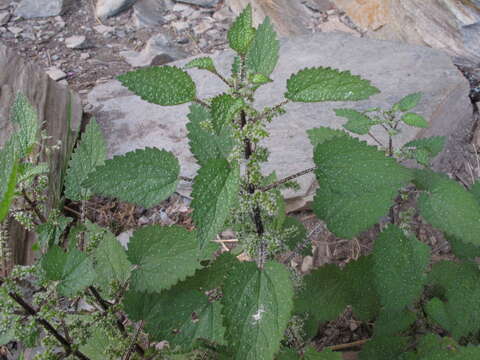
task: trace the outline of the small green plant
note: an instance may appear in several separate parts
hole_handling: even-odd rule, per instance
[[[427,127],[429,122],[411,111],[420,103],[421,93],[410,94],[387,110],[377,108],[364,110],[336,109],[336,115],[347,119],[343,130],[316,127],[308,131],[315,167],[281,179],[261,172],[262,164],[268,161],[269,152],[261,143],[269,134],[267,125],[285,112],[289,102],[360,101],[380,92],[370,82],[345,71],[322,67],[304,69],[288,78],[284,102],[260,110],[253,106],[256,90],[270,81],[279,56],[279,43],[268,17],[256,30],[252,25],[251,6],[246,7],[227,33],[230,46],[236,53],[230,78],[220,74],[210,57],[196,58],[184,67],[207,70],[226,84],[229,90],[210,99],[198,99],[193,78],[182,68],[167,66],[139,69],[118,77],[122,84],[145,100],[165,107],[191,102],[188,127],[190,149],[201,168],[193,180],[181,176],[179,162],[170,151],[146,147],[106,161],[106,145],[97,122],[90,121],[68,165],[64,196],[83,205],[94,193],[147,207],[155,206],[172,195],[180,181],[192,181],[193,232],[179,226],[146,226],[135,230],[125,250],[110,231],[86,220],[82,214],[75,222],[54,209],[46,216],[30,203],[24,223],[38,233],[41,260],[31,267],[17,268],[1,282],[0,344],[19,338],[26,347],[41,343],[45,350],[37,359],[234,359],[238,360],[341,359],[341,354],[328,348],[318,353],[313,346],[319,323],[335,320],[349,306],[358,320],[374,324],[372,336],[360,353],[361,360],[431,360],[480,358],[480,272],[473,260],[480,252],[480,186],[478,182],[469,190],[429,168],[431,160],[443,149],[443,137],[414,140],[395,150],[392,139],[404,126]],[[371,254],[340,268],[335,265],[325,265],[301,279],[277,256],[286,252],[307,254],[311,249],[306,229],[296,218],[286,216],[281,189],[298,187],[294,179],[313,171],[319,184],[313,205],[314,212],[336,236],[351,239],[376,225],[390,210],[407,185],[415,184],[418,194],[418,209],[423,219],[446,234],[459,261],[441,261],[430,267],[430,247],[416,239],[409,226],[413,211],[382,227]],[[22,125],[34,116],[21,96],[11,112],[20,129],[0,153],[0,220],[5,220],[14,198],[28,199],[21,181],[30,170],[36,180],[39,168],[31,168],[25,156],[35,140],[33,125]],[[233,251],[219,255],[215,237],[227,228],[235,230],[239,243]],[[28,279],[35,289],[28,302],[20,284]],[[369,135],[378,146],[373,146],[348,134]],[[371,132],[374,126],[387,133],[385,144]],[[421,167],[413,169],[401,165],[401,161],[414,159]],[[235,255],[245,253],[252,261],[239,261]]]

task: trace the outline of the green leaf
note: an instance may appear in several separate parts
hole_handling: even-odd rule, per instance
[[[212,59],[213,58],[207,57],[202,57],[194,59],[185,65],[185,68],[188,69],[195,68],[209,71],[215,74],[217,73],[217,71]]]
[[[304,277],[302,289],[297,295],[295,299],[295,313],[298,314],[306,313],[313,318],[316,323],[329,321],[337,318],[345,309],[348,306],[347,293],[343,279],[344,279],[342,272],[338,266],[331,264],[327,264],[313,271]],[[322,306],[317,306],[317,304],[322,304]]]
[[[417,149],[424,149],[429,152],[431,157],[438,155],[443,149],[445,142],[446,137],[442,136],[433,136],[435,137],[424,138],[411,141],[407,143],[403,146],[404,148],[413,147]]]
[[[315,349],[312,347],[308,347],[304,354],[303,358],[306,360],[342,360],[343,358],[341,354],[341,352],[335,352],[329,349],[326,349],[321,352],[319,352]]]
[[[245,55],[249,49],[252,42],[255,36],[255,30],[252,25],[252,8],[250,4],[249,4],[236,19],[229,30],[227,36],[229,42],[229,46],[239,54],[241,55]]]
[[[262,85],[273,81],[268,77],[262,74],[258,73],[256,74],[252,74],[249,78],[249,80],[252,84],[257,85]]]
[[[307,130],[308,137],[310,141],[314,148],[318,145],[326,141],[338,136],[348,136],[348,134],[342,130],[339,130],[326,127],[321,127],[317,128],[314,128]]]
[[[334,109],[336,116],[347,118],[348,122],[342,126],[347,130],[356,134],[363,135],[367,134],[375,123],[372,119],[362,113],[352,109]]]
[[[38,236],[38,240],[42,247],[46,249],[53,245],[58,245],[61,237],[64,233],[67,227],[72,221],[74,219],[67,217],[54,215],[49,217],[48,221],[44,223],[37,226],[36,231]]]
[[[39,127],[36,111],[30,104],[25,95],[18,93],[12,106],[11,111],[11,121],[18,126],[18,130],[14,133],[13,138],[19,151],[18,156],[21,158],[28,156],[31,152],[37,138]]]
[[[480,205],[476,200],[473,194],[454,181],[440,177],[435,179],[426,184],[428,186],[427,191],[421,194],[418,202],[420,213],[425,220],[435,227],[455,237],[464,242],[479,246],[480,244]]]
[[[401,120],[406,124],[414,127],[423,128],[428,128],[430,124],[426,121],[424,117],[418,114],[414,113],[407,113],[402,116]]]
[[[77,293],[92,284],[95,279],[95,274],[92,263],[85,253],[81,252],[77,249],[73,249],[66,253],[59,246],[54,246],[42,257],[41,265],[45,273],[48,280],[59,281],[57,289],[61,296],[72,297]]]
[[[177,186],[180,169],[178,161],[172,153],[154,148],[147,148],[133,151],[121,156],[115,156],[112,160],[107,160],[103,166],[97,167],[95,171],[89,175],[87,180],[82,184],[94,192],[101,195],[115,197],[123,201],[134,203],[147,208],[158,204],[169,197],[175,190]]]
[[[374,287],[373,280],[373,262],[371,256],[365,256],[356,261],[349,262],[343,271],[335,265],[325,265],[309,274],[304,277],[304,285],[295,300],[295,310],[297,314],[307,313],[317,322],[324,322],[336,319],[345,309],[349,305],[351,305],[355,314],[359,319],[367,321],[373,319],[378,312],[380,306],[378,296]],[[317,304],[322,304],[322,306],[317,306]]]
[[[65,196],[70,199],[76,201],[88,200],[92,195],[90,190],[81,185],[95,169],[96,167],[104,164],[107,154],[107,147],[100,127],[94,118],[86,127],[85,131],[79,144],[72,155],[66,175],[65,184]]]
[[[231,208],[235,206],[238,195],[240,184],[240,178],[239,167],[230,165],[226,159],[211,160],[205,165],[200,168],[194,182],[192,190],[192,195],[193,199],[191,205],[193,209],[192,218],[197,228],[197,234],[199,245],[202,248],[216,236],[222,230],[226,220],[229,216]]]
[[[85,344],[80,346],[80,351],[85,355],[91,360],[104,360],[108,358],[108,354],[107,352],[110,345],[111,345],[108,333],[101,327],[96,327],[93,332],[87,340]]]
[[[301,358],[300,357],[297,352],[293,349],[282,347],[280,351],[276,357],[275,356],[275,360],[298,360]]]
[[[200,266],[198,258],[199,255],[195,232],[190,232],[183,228],[178,226],[164,227],[157,225],[153,225],[137,229],[129,241],[127,253],[128,259],[136,268],[133,270],[131,280],[132,288],[136,291],[140,291],[157,292],[163,289],[167,289],[179,281],[194,273]]]
[[[408,342],[406,337],[377,336],[362,346],[359,358],[361,360],[398,360],[405,350]]]
[[[336,69],[321,67],[316,68],[308,68],[300,71],[296,74],[292,75],[287,81],[287,91],[284,96],[292,101],[301,102],[341,101],[351,101],[368,99],[371,96],[380,92],[377,88],[371,85],[370,82],[352,74],[348,71],[342,72]]]
[[[171,346],[181,346],[183,350],[192,349],[196,339],[205,339],[220,344],[224,344],[224,334],[225,330],[222,324],[221,303],[217,301],[212,302],[206,294],[206,290],[216,287],[224,282],[225,272],[218,273],[225,270],[224,266],[231,265],[235,258],[229,255],[221,256],[211,267],[197,271],[193,276],[160,293],[143,293],[130,290],[126,295],[124,299],[125,312],[135,321],[146,320],[146,325],[145,329],[154,340],[168,340]]]
[[[461,259],[468,260],[473,259],[476,257],[480,257],[480,247],[473,245],[474,244],[465,243],[453,236],[446,234],[446,237],[449,243],[450,243],[451,249],[454,255]]]
[[[480,181],[478,180],[471,186],[470,191],[471,193],[479,204],[480,204]]]
[[[421,338],[417,347],[418,355],[415,359],[420,360],[470,360],[479,358],[480,354],[480,347],[471,345],[466,347],[460,346],[454,341],[447,337],[440,337],[435,334],[427,334]]]
[[[435,137],[425,138],[416,140],[409,142],[402,147],[402,150],[409,150],[409,148],[414,148],[413,156],[417,162],[425,166],[429,166],[431,159],[440,153],[443,149],[445,141],[445,137],[441,136],[437,136]]]
[[[224,131],[224,129],[229,128],[233,125],[233,121],[238,113],[243,108],[245,104],[241,98],[234,98],[233,96],[226,94],[222,94],[212,99],[211,108],[213,127],[217,135],[221,135]]]
[[[18,170],[18,183],[27,182],[33,179],[37,176],[47,174],[49,171],[49,165],[46,163],[40,163],[36,164],[30,163],[20,163]]]
[[[199,104],[192,104],[190,107],[190,112],[188,116],[189,120],[190,120],[187,126],[190,150],[201,167],[206,164],[209,160],[221,158],[227,158],[233,147],[233,142],[227,133],[219,136],[215,135],[204,129],[201,125],[202,122],[207,122],[211,121],[211,116],[208,110]]]
[[[407,310],[394,311],[385,309],[382,309],[375,323],[374,332],[374,336],[394,336],[399,334],[405,331],[417,320],[417,316],[414,312]]]
[[[403,231],[394,225],[390,225],[379,235],[375,242],[373,251],[375,280],[376,288],[382,304],[387,311],[400,311],[420,297],[426,277],[425,272],[430,260],[430,254],[429,247],[415,239],[404,235]]]
[[[373,256],[370,255],[361,257],[356,261],[351,261],[348,263],[343,271],[343,280],[346,291],[346,300],[347,304],[351,305],[355,315],[359,320],[366,321],[374,319],[378,314],[380,307],[380,300],[374,284],[374,269]]]
[[[399,189],[407,184],[412,177],[411,171],[399,165],[394,159],[386,157],[382,151],[359,140],[349,137],[343,136],[333,138],[318,145],[314,152],[314,160],[317,167],[315,173],[320,186],[314,199],[313,208],[316,215],[327,223],[328,228],[337,236],[347,238],[352,238],[376,223],[381,217],[385,215],[393,204]]]
[[[413,93],[406,96],[393,106],[393,110],[398,110],[404,112],[408,111],[412,109],[417,106],[422,96],[422,93],[418,92],[419,93]]]
[[[224,287],[224,295],[222,299],[224,320],[227,341],[234,354],[232,358],[236,360],[273,359],[278,350],[289,320],[292,308],[293,288],[289,272],[284,266],[276,262],[267,262],[263,270],[258,269],[255,263],[242,263],[230,276]]]
[[[142,99],[151,103],[166,106],[177,105],[192,101],[196,98],[196,86],[189,74],[181,69],[173,66],[149,67],[143,68],[120,75],[118,79],[121,83],[131,91],[142,98]]]
[[[113,282],[120,286],[124,286],[130,277],[131,265],[127,258],[126,252],[120,243],[112,233],[108,231],[101,240],[98,246],[94,251],[93,256],[95,269],[97,276],[96,283],[99,284],[100,289],[105,290],[110,288],[110,284]]]
[[[248,70],[253,73],[258,74],[262,74],[268,78],[274,70],[279,58],[279,50],[280,46],[274,29],[270,21],[269,17],[265,17],[264,21],[258,28],[255,34],[255,37],[246,57],[246,63]]]
[[[288,235],[285,240],[285,243],[289,250],[294,251],[298,246],[304,242],[307,236],[307,231],[304,225],[297,219],[293,217],[286,217],[282,225],[284,231],[288,230]],[[312,255],[312,248],[311,244],[309,244],[303,248],[300,253],[303,257],[304,256]]]
[[[9,211],[11,203],[15,195],[15,190],[17,183],[17,176],[19,164],[18,164],[16,151],[14,142],[10,139],[5,145],[3,149],[0,149],[0,223],[5,219]]]
[[[434,300],[427,304],[427,313],[457,340],[464,336],[476,333],[480,330],[480,285],[480,273],[476,264],[470,263],[456,263],[449,261],[442,261],[433,265],[431,273],[429,275],[429,284],[435,287],[437,295],[441,298],[444,306],[441,308],[439,300]]]

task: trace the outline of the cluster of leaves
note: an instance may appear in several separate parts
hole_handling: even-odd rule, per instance
[[[479,269],[471,260],[480,253],[480,183],[467,190],[444,175],[428,170],[431,159],[443,149],[443,138],[413,140],[394,153],[392,138],[405,126],[428,127],[426,120],[410,111],[420,103],[420,93],[408,95],[388,110],[369,110],[336,109],[336,114],[347,119],[344,129],[358,135],[370,135],[379,148],[339,130],[318,127],[307,132],[314,148],[315,173],[319,186],[313,204],[314,212],[336,236],[350,239],[373,227],[393,207],[395,198],[406,185],[415,184],[419,193],[418,206],[421,217],[447,235],[455,254],[465,262],[439,262],[429,270],[431,260],[428,247],[396,224],[386,226],[375,241],[373,253],[348,264],[342,269],[330,264],[310,273],[295,293],[292,272],[275,256],[283,250],[308,251],[306,230],[300,222],[285,216],[285,206],[279,188],[288,182],[261,173],[261,164],[268,161],[268,152],[260,142],[269,135],[266,125],[282,113],[287,102],[357,101],[366,99],[380,91],[368,81],[349,72],[323,67],[304,69],[288,78],[284,102],[258,111],[253,104],[255,91],[269,82],[279,56],[279,43],[268,18],[255,30],[250,5],[237,18],[228,33],[229,46],[236,52],[230,79],[221,74],[210,57],[198,58],[184,66],[208,71],[226,83],[227,91],[210,99],[198,99],[195,84],[186,70],[174,66],[150,67],[120,75],[121,83],[146,101],[164,106],[192,103],[187,127],[190,149],[201,168],[193,180],[192,205],[195,230],[190,231],[182,227],[151,225],[136,229],[125,250],[111,232],[87,221],[75,223],[53,211],[37,229],[43,254],[35,273],[56,303],[50,313],[42,307],[33,315],[62,329],[64,342],[50,330],[50,339],[59,340],[69,356],[85,359],[145,358],[190,359],[202,353],[213,359],[340,359],[341,354],[327,349],[318,353],[310,344],[319,323],[336,319],[349,305],[358,319],[375,322],[372,339],[362,348],[361,359],[425,360],[468,359],[480,356],[478,344],[480,329]],[[90,121],[70,161],[65,182],[65,197],[82,203],[96,193],[151,208],[169,197],[182,180],[179,162],[171,152],[154,148],[141,149],[106,160],[106,145],[97,122]],[[18,138],[0,152],[1,171],[0,204],[5,216],[15,192],[18,161],[33,144],[33,130],[20,130]],[[218,255],[215,237],[230,226],[236,230],[239,241],[237,252],[247,252],[254,261],[241,262],[231,253]],[[303,318],[305,340],[299,348],[283,347],[285,331],[293,315]],[[59,299],[81,297],[97,308],[91,312],[68,317]],[[21,122],[33,114],[20,98],[12,120]],[[2,298],[19,299],[15,282],[7,280]],[[411,325],[421,323],[429,332],[419,339],[412,337]],[[388,143],[384,144],[371,134],[373,125],[386,131]],[[403,159],[414,159],[425,168],[413,170],[400,164]],[[68,328],[85,330],[76,342],[70,339]],[[149,342],[169,341],[168,350],[159,350]],[[443,338],[429,330],[442,328]]]

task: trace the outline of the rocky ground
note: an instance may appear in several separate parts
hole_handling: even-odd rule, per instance
[[[41,65],[53,79],[63,83],[78,91],[84,101],[93,87],[134,68],[152,65],[160,65],[192,55],[214,52],[226,48],[226,32],[234,16],[226,0],[142,0],[109,18],[104,14],[115,13],[113,4],[123,2],[111,0],[75,0],[62,10],[62,0],[29,1],[25,0],[0,0],[0,41],[15,49],[21,55]],[[87,215],[125,237],[131,228],[149,223],[161,223],[167,225],[178,222],[191,227],[189,201],[180,196],[175,196],[157,208],[147,210],[129,205],[99,199],[89,204]],[[312,267],[330,263],[343,264],[370,251],[376,229],[354,240],[343,240],[335,238],[308,211],[294,214],[306,224],[312,238],[316,243],[314,257],[292,259],[301,272],[308,272]],[[361,33],[349,18],[333,7],[326,10],[317,8],[308,1],[303,2],[311,15],[308,26],[311,32],[343,31],[361,37]],[[368,337],[370,331],[367,326],[358,323],[347,311],[344,317],[322,329],[319,346],[327,346],[357,341]],[[437,258],[449,256],[448,244],[432,229],[424,225],[416,215],[414,225],[420,239],[431,245]],[[463,69],[471,84],[473,101],[480,101],[480,75],[469,69]],[[46,16],[38,18],[38,4],[49,2],[57,6],[47,6],[42,9]],[[226,234],[228,241],[221,244],[228,249],[235,241],[234,236]],[[396,217],[410,204],[406,202],[397,205]],[[472,139],[480,145],[480,135],[472,135]]]

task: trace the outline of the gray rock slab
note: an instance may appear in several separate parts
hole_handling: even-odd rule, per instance
[[[97,0],[95,12],[97,17],[101,19],[105,19],[116,15],[125,10],[134,4],[136,0]]]
[[[182,3],[199,6],[202,7],[211,8],[216,7],[220,0],[175,0],[175,2]]]
[[[0,11],[0,26],[6,25],[7,24],[11,17],[10,13],[7,11]]]
[[[165,24],[164,14],[167,8],[164,0],[138,0],[133,7],[134,9],[133,19],[135,24],[138,28],[147,27]]]
[[[429,48],[393,42],[354,37],[339,33],[321,33],[289,39],[283,42],[278,66],[272,76],[274,82],[259,88],[256,104],[258,108],[274,105],[282,101],[288,77],[302,68],[317,66],[328,66],[350,71],[372,81],[382,92],[365,101],[357,102],[291,103],[286,106],[287,114],[274,120],[270,126],[271,138],[265,142],[271,152],[271,162],[264,167],[265,174],[275,170],[280,178],[313,166],[311,146],[305,131],[322,125],[340,129],[345,120],[335,116],[333,109],[340,107],[363,109],[371,107],[388,107],[409,93],[421,91],[425,94],[417,109],[430,123],[432,127],[425,129],[403,128],[394,145],[399,146],[415,138],[437,135],[449,136],[449,140],[445,151],[438,157],[435,165],[437,169],[448,170],[455,166],[456,162],[462,161],[464,142],[472,125],[472,107],[468,98],[469,84],[445,53]],[[109,147],[110,156],[126,153],[138,148],[157,147],[172,151],[180,160],[182,175],[193,177],[198,167],[189,150],[186,129],[188,106],[162,107],[147,103],[131,93],[115,80],[96,86],[89,94],[88,101],[97,109],[95,114],[105,133]],[[291,210],[302,208],[312,199],[316,186],[315,177],[311,174],[298,179],[302,188],[297,193],[289,190],[284,193]],[[225,84],[206,71],[188,70],[197,84],[199,97],[210,97],[226,90]],[[220,72],[227,74],[232,62],[233,53],[228,52],[213,56]],[[190,190],[187,184],[182,184],[178,191],[187,195]],[[384,133],[379,130],[373,134],[385,141]],[[173,64],[184,65],[187,59]]]
[[[26,19],[36,18],[41,17],[48,17],[61,15],[64,10],[66,5],[64,0],[22,0],[19,4],[15,10],[15,15],[20,16]]]
[[[188,54],[174,44],[173,40],[168,36],[164,34],[157,34],[149,39],[145,47],[141,52],[133,51],[125,51],[119,52],[132,67],[143,67],[152,65],[152,64],[156,58],[156,65],[159,65],[184,58],[188,56]]]

